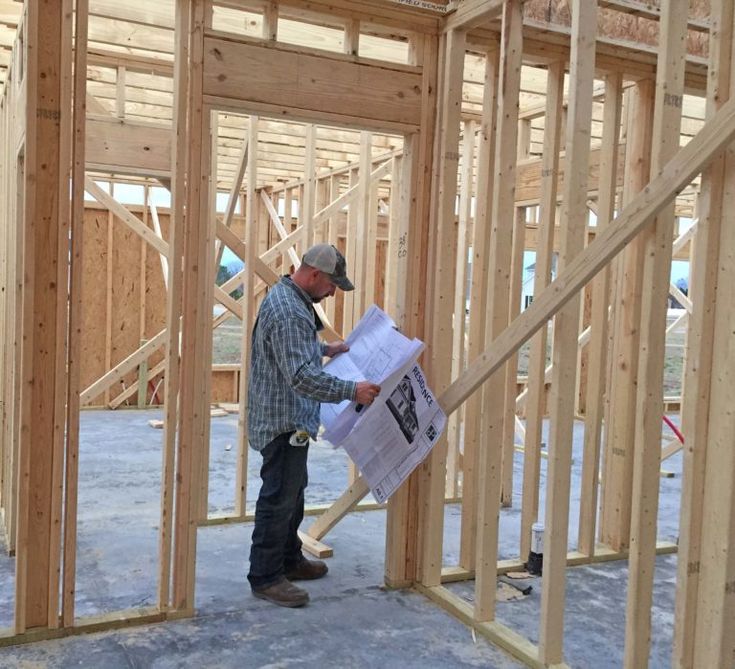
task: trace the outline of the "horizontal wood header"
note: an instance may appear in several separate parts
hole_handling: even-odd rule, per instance
[[[217,101],[212,105],[254,112],[269,111],[278,115],[307,120],[322,119],[345,125],[392,131],[413,132],[419,127],[421,112],[422,78],[419,68],[390,64],[365,63],[353,58],[347,60],[343,54],[315,54],[247,40],[233,40],[208,35],[205,39],[204,72],[204,95]]]

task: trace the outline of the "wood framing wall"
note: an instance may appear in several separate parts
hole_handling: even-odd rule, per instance
[[[385,578],[389,586],[413,586],[531,666],[564,666],[565,582],[569,566],[607,559],[630,560],[623,658],[627,668],[648,665],[653,574],[657,552],[678,550],[656,540],[660,462],[683,446],[662,440],[666,308],[670,293],[685,307],[687,345],[680,423],[685,436],[674,651],[675,667],[730,666],[735,648],[735,453],[729,395],[732,384],[732,207],[729,202],[735,103],[730,100],[734,16],[731,2],[670,0],[655,7],[628,1],[460,0],[439,11],[386,0],[176,0],[170,13],[154,7],[140,34],[124,32],[136,19],[136,6],[116,8],[106,0],[24,4],[0,102],[0,400],[0,508],[8,549],[16,559],[16,623],[0,644],[70,633],[99,625],[74,617],[74,567],[79,407],[147,402],[160,378],[165,403],[158,604],[124,617],[131,622],[194,614],[197,526],[249,520],[246,492],[249,334],[264,291],[315,241],[330,240],[344,250],[358,289],[333,301],[322,311],[330,338],[346,336],[371,302],[381,303],[405,333],[427,341],[423,363],[450,423],[435,451],[388,503]],[[543,519],[547,532],[538,644],[495,619],[496,575],[527,559],[533,523]],[[241,403],[233,516],[207,518],[209,408],[212,400]],[[369,491],[355,470],[343,494],[317,517],[305,538],[312,549]],[[242,367],[212,369],[212,330],[230,317],[242,321]],[[498,561],[501,512],[520,499],[521,536],[516,559]],[[462,504],[458,565],[444,565],[443,512],[448,499]],[[580,490],[571,486],[573,425],[581,412],[585,431]],[[673,258],[692,258],[692,287],[686,297],[669,284]],[[222,286],[215,285],[216,268],[225,247],[246,263],[242,272]],[[115,199],[115,181],[143,184],[146,205],[125,206]],[[533,302],[522,306],[523,252],[536,251]],[[172,208],[159,211],[147,196],[154,183],[171,188]],[[442,585],[451,580],[474,580],[473,606]],[[581,496],[578,537],[568,537],[572,494]],[[519,386],[517,353],[528,342],[527,376]],[[513,461],[523,457],[521,489],[514,491]],[[693,227],[680,235],[677,216],[695,217]],[[227,193],[226,211],[217,213],[216,193]],[[548,457],[543,509],[540,470]],[[545,448],[541,437],[544,418],[550,421]],[[110,49],[119,38],[132,52]],[[85,189],[97,202],[84,205]],[[96,182],[112,181],[108,194]]]

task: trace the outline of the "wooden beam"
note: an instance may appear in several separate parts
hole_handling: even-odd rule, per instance
[[[171,159],[172,129],[168,127],[129,120],[98,118],[87,118],[86,127],[88,150],[86,162],[88,169],[114,173],[147,176],[171,176]]]
[[[459,29],[468,30],[478,27],[500,17],[503,10],[504,0],[459,0],[456,9],[444,18],[444,30],[447,31]]]
[[[353,125],[358,124],[366,128],[404,131],[417,129],[420,119],[421,75],[416,68],[389,63],[365,62],[341,54],[311,53],[304,49],[239,37],[211,34],[206,37],[205,64],[208,75],[205,85],[205,94],[210,102],[223,108],[252,109],[261,112],[280,110],[287,115],[296,115],[301,120],[316,122],[329,118]],[[247,69],[240,66],[243,62],[251,63]],[[299,76],[298,72],[307,72],[310,76]],[[354,87],[357,80],[361,86]]]

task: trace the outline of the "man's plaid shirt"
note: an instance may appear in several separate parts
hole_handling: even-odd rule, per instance
[[[305,430],[315,439],[320,423],[320,402],[334,403],[354,398],[356,383],[337,378],[323,371],[321,361],[326,345],[320,343],[317,333],[322,327],[309,296],[288,277],[283,277],[270,291],[262,303],[252,335],[252,348],[248,392],[248,435],[251,447],[259,451],[280,434],[296,430]]]

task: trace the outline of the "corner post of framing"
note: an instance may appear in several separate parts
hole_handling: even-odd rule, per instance
[[[418,134],[406,138],[408,149],[404,156],[404,174],[402,179],[405,196],[407,234],[406,241],[406,274],[410,279],[405,290],[405,308],[404,325],[406,334],[424,339],[426,303],[426,283],[428,279],[429,251],[430,246],[428,221],[431,209],[431,170],[437,126],[438,38],[431,34],[411,43],[415,64],[422,66],[422,101],[421,124]],[[418,580],[419,536],[418,516],[420,472],[416,471],[388,500],[386,538],[385,583],[391,587],[401,587]]]
[[[69,185],[71,158],[71,64],[72,60],[71,1],[66,0],[43,7],[38,3],[27,3],[25,144],[22,222],[23,253],[18,278],[22,280],[21,360],[20,370],[18,438],[19,442],[15,620],[16,633],[32,628],[59,626],[59,583],[61,564],[61,527],[64,469],[64,450],[66,421],[68,296],[69,248]]]
[[[429,279],[432,283],[432,320],[428,343],[430,360],[427,372],[438,396],[451,382],[452,313],[456,264],[456,249],[455,202],[457,193],[462,89],[466,41],[466,33],[459,29],[445,32],[442,49],[443,65],[439,109],[441,123],[438,140],[438,153],[435,157],[435,186],[437,197],[433,272]],[[422,543],[421,550],[421,582],[427,586],[439,585],[441,578],[444,504],[447,450],[446,433],[433,448],[429,457],[422,466],[421,496],[419,522]]]

